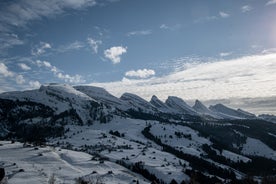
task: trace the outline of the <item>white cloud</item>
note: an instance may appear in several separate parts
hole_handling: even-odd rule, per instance
[[[51,63],[47,62],[48,61],[43,61],[37,60],[36,63],[38,67],[42,67],[42,66],[50,68],[52,68],[52,67]]]
[[[16,78],[16,82],[17,84],[21,84],[25,83],[25,79],[24,79],[23,75],[17,75]]]
[[[160,29],[173,31],[178,29],[181,28],[181,24],[176,24],[171,26],[165,25],[167,24],[163,24],[161,25],[160,25],[159,29],[160,27]]]
[[[150,69],[138,69],[140,70],[135,70],[137,71],[133,70],[127,71],[125,74],[125,76],[132,77],[145,78],[149,78],[147,77],[153,76],[155,75],[155,71]]]
[[[88,39],[87,37],[87,41],[93,52],[96,54],[98,53],[98,48],[101,43],[102,45],[102,41],[100,40],[95,40],[89,37]]]
[[[257,44],[253,44],[249,46],[253,49],[258,49],[262,48],[262,46]]]
[[[76,42],[68,43],[70,44],[60,46],[57,50],[59,52],[67,52],[73,50],[78,50],[84,47],[85,46],[82,42],[78,41],[74,41]]]
[[[248,5],[245,5],[241,7],[241,10],[243,13],[251,11],[253,9],[252,6]]]
[[[2,50],[10,48],[14,46],[21,45],[25,44],[24,43],[24,41],[19,38],[18,35],[14,34],[6,33],[1,33],[0,31],[0,50]],[[0,30],[1,32],[1,27]]]
[[[64,72],[60,71],[57,67],[52,65],[51,63],[47,61],[42,61],[38,60],[35,62],[38,67],[44,67],[46,68],[54,74],[54,76],[64,81],[69,83],[73,83],[78,84],[76,83],[81,83],[85,82],[85,81],[82,76],[77,74],[75,75],[64,74]]]
[[[132,31],[127,33],[127,36],[130,36],[128,37],[133,36],[140,35],[145,36],[143,35],[148,35],[152,34],[152,31],[150,30],[141,30],[137,31]]]
[[[113,64],[116,64],[121,62],[121,55],[127,52],[127,47],[117,46],[113,47],[112,47],[104,51],[104,53],[105,57],[112,61]]]
[[[276,0],[270,0],[265,4],[268,5],[272,5],[276,4]]]
[[[18,65],[21,69],[26,71],[31,70],[31,67],[30,67],[24,63],[19,63]]]
[[[276,48],[270,48],[268,49],[264,49],[262,52],[262,54],[265,54],[276,53]]]
[[[190,64],[186,67],[181,67],[184,69],[169,74],[165,76],[145,79],[124,79],[116,82],[102,83],[92,83],[92,85],[103,87],[117,96],[119,96],[126,91],[137,94],[144,98],[149,99],[154,94],[165,100],[169,96],[178,96],[184,99],[189,100],[199,99],[203,100],[218,99],[241,98],[258,98],[275,96],[276,92],[276,54],[268,54],[264,55],[255,55],[228,60],[217,61],[211,62]]]
[[[160,27],[160,29],[169,29],[169,28],[166,24],[162,24]]]
[[[40,87],[41,85],[42,84],[38,81],[31,81],[33,80],[29,81],[29,84],[30,88],[36,89]]]
[[[23,75],[18,74],[9,70],[7,66],[3,63],[0,63],[0,75],[1,73],[4,77],[9,78],[11,78],[13,80],[18,84],[22,84],[25,83],[25,79],[24,79]]]
[[[77,74],[77,75],[72,76],[67,74],[64,74],[60,72],[55,75],[60,79],[64,80],[65,82],[74,83],[82,83],[86,81],[82,79],[82,76]]]
[[[7,66],[3,63],[0,63],[0,74],[4,76],[5,77],[13,77],[14,75],[14,73],[10,71],[9,70]]]
[[[219,18],[216,16],[208,16],[206,17],[202,17],[195,20],[194,19],[194,23],[199,23],[204,22],[208,21],[206,22],[216,20]]]
[[[88,6],[92,6],[96,4],[96,0],[53,0],[49,1],[39,0],[29,0],[27,1],[23,0],[19,0],[14,2],[9,3],[2,9],[1,16],[0,21],[4,23],[5,27],[10,27],[14,26],[21,27],[26,25],[29,21],[36,20],[40,19],[44,17],[53,17],[56,15],[63,13],[67,9],[79,9],[84,8]]]
[[[48,49],[52,48],[50,44],[45,42],[39,42],[41,43],[31,50],[32,55],[37,56],[38,56],[46,52],[46,49]]]
[[[225,57],[231,55],[233,53],[231,52],[224,52],[220,53],[221,58],[222,57]]]
[[[43,0],[19,0],[15,1],[10,1],[6,3],[1,3],[0,20],[1,24],[0,25],[0,49],[7,49],[12,47],[16,45],[21,45],[25,42],[18,38],[16,34],[9,34],[14,32],[16,28],[27,27],[30,22],[36,20],[40,20],[46,17],[51,18],[55,17],[60,14],[62,14],[66,11],[70,9],[77,9],[77,10],[96,5],[96,0],[51,0],[47,1]]]
[[[221,11],[220,11],[219,14],[222,18],[227,18],[231,15],[225,12]]]

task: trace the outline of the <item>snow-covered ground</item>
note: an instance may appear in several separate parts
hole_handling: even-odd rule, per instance
[[[185,126],[168,124],[163,124],[157,123],[159,124],[153,124],[151,129],[151,133],[161,139],[162,142],[168,145],[172,146],[177,149],[184,152],[185,153],[200,157],[200,154],[204,152],[201,148],[202,144],[206,144],[210,145],[211,143],[208,139],[199,136],[197,131]],[[174,133],[180,133],[179,137]]]
[[[227,150],[223,150],[221,155],[225,157],[226,158],[230,159],[231,161],[236,162],[242,161],[246,163],[250,161],[251,161],[251,159],[246,157],[232,152]]]
[[[188,162],[184,160],[176,158],[174,155],[162,151],[161,147],[150,141],[143,136],[141,132],[149,123],[154,124],[159,124],[154,121],[148,121],[120,118],[116,118],[107,124],[98,123],[91,126],[68,126],[70,129],[65,138],[52,140],[56,143],[58,142],[62,146],[71,145],[73,149],[82,149],[88,152],[94,153],[96,152],[103,156],[108,158],[113,162],[121,160],[129,164],[134,164],[138,162],[142,162],[145,168],[162,180],[168,183],[173,179],[179,182],[185,181],[189,181],[189,177],[183,173],[183,164],[186,168],[190,168]],[[121,134],[124,134],[124,137],[119,137],[109,134],[109,130],[117,131]]]
[[[9,184],[32,184],[43,183],[47,184],[50,178],[53,177],[57,183],[76,183],[76,179],[80,177],[86,176],[92,180],[100,179],[103,183],[130,183],[139,180],[139,183],[150,183],[142,177],[117,164],[108,161],[102,162],[90,160],[93,156],[86,153],[57,148],[47,147],[42,148],[40,147],[23,147],[23,143],[13,143],[5,141],[0,141],[0,166],[5,168]]]
[[[262,142],[260,140],[248,137],[247,136],[246,144],[244,144],[242,149],[242,153],[246,155],[251,155],[260,156],[268,158],[275,160],[276,160],[276,151],[275,151]]]

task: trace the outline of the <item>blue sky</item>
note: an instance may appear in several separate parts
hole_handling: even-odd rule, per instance
[[[231,1],[219,0],[208,1],[204,0],[93,0],[19,0],[5,1],[1,0],[0,7],[0,92],[38,88],[42,84],[54,82],[62,83],[95,85],[104,87],[114,95],[119,96],[124,92],[133,92],[149,100],[153,93],[163,100],[170,95],[178,96],[188,100],[200,99],[204,101],[224,100],[231,99],[232,106],[245,106],[245,99],[257,99],[261,101],[276,99],[276,0],[235,0]],[[264,111],[274,113],[271,109],[276,106],[269,104]],[[243,105],[236,99],[243,99]]]

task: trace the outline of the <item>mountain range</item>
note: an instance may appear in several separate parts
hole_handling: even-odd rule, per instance
[[[261,180],[276,175],[276,117],[272,115],[256,115],[241,109],[233,109],[222,104],[218,104],[207,107],[197,99],[193,106],[189,106],[183,99],[171,95],[163,102],[154,94],[149,102],[135,94],[125,93],[118,99],[103,88],[92,86],[72,86],[65,84],[48,84],[42,86],[38,89],[26,91],[0,93],[0,136],[2,140],[13,140],[35,144],[45,144],[71,150],[80,151],[90,154],[96,159],[106,159],[142,176],[144,182],[171,183],[169,182],[186,183],[192,180],[207,183],[218,182],[225,183],[242,182],[248,175],[252,176],[252,180]],[[91,175],[87,174],[81,178],[86,181]],[[105,178],[103,174],[98,173],[98,177]]]

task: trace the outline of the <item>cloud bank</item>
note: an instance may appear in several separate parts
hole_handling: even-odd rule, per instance
[[[258,98],[275,96],[276,92],[276,54],[266,54],[264,55],[256,55],[237,58],[235,59],[201,63],[188,64],[178,71],[176,71],[167,75],[146,79],[130,79],[124,78],[120,81],[101,83],[92,83],[89,85],[94,85],[106,88],[115,95],[118,96],[125,92],[135,93],[149,100],[153,94],[154,94],[164,100],[170,95],[177,96],[187,100],[201,99],[202,100],[238,98]],[[134,71],[132,74],[138,73]]]

